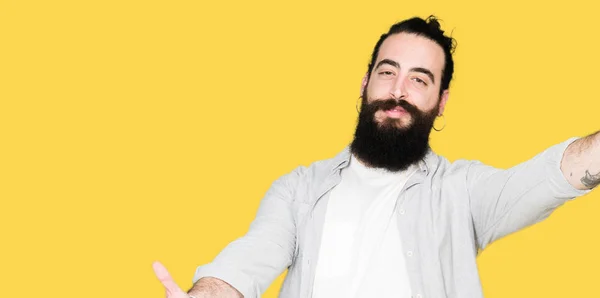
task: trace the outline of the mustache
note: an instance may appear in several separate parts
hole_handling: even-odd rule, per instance
[[[390,98],[382,100],[374,100],[373,102],[366,104],[370,110],[374,112],[380,110],[384,111],[393,109],[397,107],[401,107],[402,108],[412,115],[418,114],[421,111],[415,106],[402,99],[398,100]]]

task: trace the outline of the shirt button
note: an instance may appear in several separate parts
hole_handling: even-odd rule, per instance
[[[413,252],[411,251],[407,251],[407,253],[406,253],[408,257],[412,257],[413,256]]]
[[[402,216],[403,215],[405,214],[405,210],[404,209],[400,209],[399,212]]]

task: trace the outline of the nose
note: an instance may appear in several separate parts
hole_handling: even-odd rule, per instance
[[[404,80],[400,76],[396,81],[391,90],[390,89],[390,94],[393,99],[405,99],[407,95],[405,86],[404,85]]]

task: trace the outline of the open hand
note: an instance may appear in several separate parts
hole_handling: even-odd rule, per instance
[[[165,288],[166,292],[166,298],[189,298],[190,296],[179,287],[173,279],[165,267],[158,261],[153,263],[153,268],[156,275],[159,280]]]

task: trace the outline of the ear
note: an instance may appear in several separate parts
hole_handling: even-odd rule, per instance
[[[369,76],[368,72],[367,74],[365,74],[362,80],[360,92],[359,96],[363,96],[365,89],[368,83]]]
[[[443,114],[445,109],[446,104],[449,98],[449,90],[447,89],[443,91],[440,97],[439,105],[439,109],[438,116]]]

